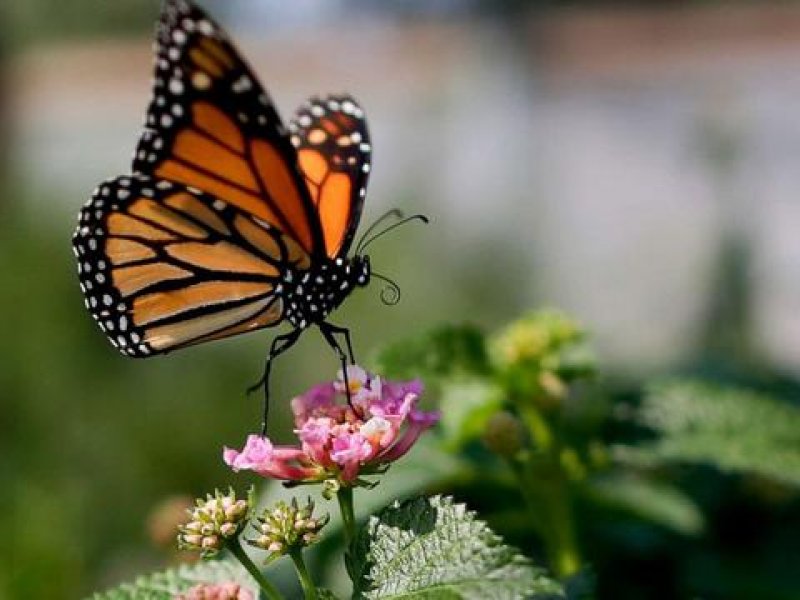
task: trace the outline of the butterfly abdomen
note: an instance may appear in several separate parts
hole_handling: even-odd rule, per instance
[[[356,287],[368,285],[370,277],[369,260],[356,256],[352,261],[338,258],[307,270],[287,270],[283,273],[282,282],[276,291],[283,299],[285,310],[285,318],[296,328],[304,329],[314,324],[324,321],[329,314],[339,306]]]

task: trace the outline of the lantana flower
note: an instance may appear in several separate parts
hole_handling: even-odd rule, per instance
[[[291,401],[296,433],[300,443],[295,446],[275,445],[268,438],[257,435],[249,435],[242,451],[225,447],[223,454],[224,461],[236,471],[251,470],[263,476],[298,483],[332,481],[339,485],[352,486],[359,484],[359,476],[380,472],[409,451],[421,434],[440,420],[438,412],[425,412],[416,408],[423,388],[421,381],[395,382],[386,381],[354,365],[347,368],[348,402],[344,374],[340,371],[336,381],[318,385]]]
[[[206,584],[199,584],[184,593],[174,596],[174,600],[254,600],[253,594],[249,591],[243,588],[240,584],[233,582],[228,583]]]

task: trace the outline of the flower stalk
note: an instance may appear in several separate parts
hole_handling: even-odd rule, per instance
[[[341,487],[337,493],[337,497],[342,517],[346,547],[349,551],[355,537],[356,527],[353,498],[353,488],[349,487]]]
[[[242,547],[238,538],[232,538],[228,543],[228,548],[234,556],[250,574],[258,584],[264,595],[270,600],[283,600],[282,596],[275,586],[269,582],[263,574],[252,561]]]
[[[306,566],[302,554],[302,550],[299,548],[293,548],[289,553],[290,556],[294,564],[296,572],[302,588],[305,600],[318,600],[317,591]]]

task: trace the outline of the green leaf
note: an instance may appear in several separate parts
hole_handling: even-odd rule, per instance
[[[615,510],[624,512],[636,517],[667,528],[684,535],[697,535],[703,530],[704,524],[702,513],[692,499],[679,489],[668,484],[649,480],[639,476],[624,474],[608,474],[587,480],[583,489],[585,495],[596,504]]]
[[[140,577],[132,583],[127,583],[108,591],[93,595],[90,600],[171,600],[175,594],[181,593],[201,583],[220,583],[235,582],[251,592],[254,597],[258,597],[258,586],[244,568],[231,560],[212,560],[190,565],[184,565],[177,568]]]
[[[440,327],[415,338],[411,338],[391,345],[379,352],[374,362],[377,370],[381,375],[392,378],[408,378],[419,377],[426,380],[460,375],[485,375],[490,371],[484,336],[480,330],[470,325]]]
[[[613,454],[618,461],[647,467],[673,462],[708,463],[726,471],[753,473],[795,486],[800,486],[800,409],[767,396],[747,390],[721,387],[701,382],[679,380],[666,382],[651,388],[636,416],[639,423],[654,430],[661,436],[657,439],[630,446],[618,446],[613,449]]]
[[[481,600],[527,598],[563,598],[561,586],[514,549],[504,544],[502,540],[462,504],[454,504],[452,498],[436,496],[429,498],[416,498],[401,504],[396,502],[369,519],[356,538],[350,565],[356,586],[354,597],[368,599],[472,599]]]

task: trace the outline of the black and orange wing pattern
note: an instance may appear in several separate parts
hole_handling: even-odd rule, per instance
[[[297,164],[297,154],[270,98],[220,27],[202,10],[184,0],[167,0],[157,30],[154,95],[146,116],[145,130],[134,156],[134,172],[178,183],[201,190],[283,231],[292,237],[312,256],[324,257],[324,241],[317,214]]]
[[[144,357],[192,344],[276,325],[283,317],[279,276],[282,266],[308,268],[311,256],[290,237],[238,207],[181,185],[140,175],[114,179],[101,185],[83,209],[73,242],[79,266],[80,283],[88,309],[115,347],[128,356]]]
[[[324,98],[315,97],[299,110],[290,124],[291,140],[297,151],[300,166],[321,223],[327,256],[333,258],[346,255],[357,229],[363,206],[371,164],[371,144],[364,112],[355,99],[348,95],[331,95]]]

